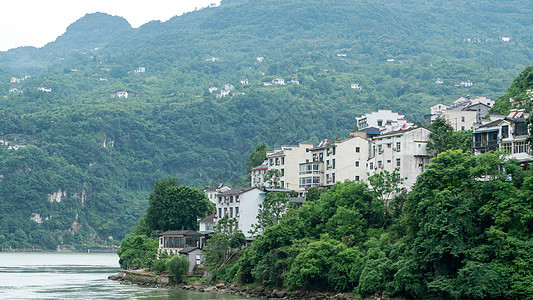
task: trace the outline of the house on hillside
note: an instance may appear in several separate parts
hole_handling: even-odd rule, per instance
[[[145,67],[139,67],[135,69],[134,72],[134,73],[138,74],[140,73],[144,73],[145,71]]]
[[[531,133],[528,129],[526,120],[530,115],[523,109],[516,109],[511,111],[509,115],[480,126],[475,128],[472,134],[473,138],[472,148],[474,155],[497,150],[508,153],[512,159],[516,159],[521,163],[528,163],[532,161],[531,150],[527,140]]]
[[[285,80],[282,78],[276,78],[272,80],[272,83],[278,85],[285,85]]]
[[[116,93],[117,97],[120,98],[128,98],[128,92],[124,91],[120,91]]]
[[[362,90],[362,86],[358,83],[352,83],[351,86],[352,89],[361,90]]]
[[[279,184],[282,189],[294,190],[298,192],[304,192],[304,190],[299,188],[299,177],[300,163],[310,159],[310,149],[314,147],[313,144],[307,143],[299,143],[298,145],[282,146],[271,151],[267,151],[266,155],[268,162],[268,170],[275,169],[280,172]],[[274,188],[274,186],[267,186],[270,188]]]
[[[252,229],[252,225],[256,223],[259,209],[259,205],[263,203],[266,193],[267,192],[257,187],[248,187],[246,188],[234,188],[223,192],[217,193],[216,212],[215,220],[217,221],[221,218],[225,216],[236,219],[238,229],[243,232],[247,240],[251,240],[253,236],[249,233]]]
[[[216,224],[215,220],[215,216],[214,214],[203,218],[199,218],[198,220],[199,228],[199,232],[204,234],[212,232],[214,232],[214,227]]]
[[[473,86],[473,82],[468,80],[469,81],[462,81],[461,80],[460,85],[464,87],[469,87]]]
[[[407,178],[402,185],[408,189],[412,187],[416,181],[417,176],[425,171],[425,165],[430,162],[430,156],[427,150],[427,144],[429,141],[430,130],[423,128],[412,126],[404,128],[386,133],[373,137],[372,142],[370,146],[367,164],[367,171],[370,176],[385,170],[391,173],[397,168],[401,178]]]
[[[204,259],[201,250],[205,245],[207,235],[191,230],[171,230],[159,234],[159,241],[158,254],[165,252],[170,255],[186,255],[189,261],[189,265],[188,274],[191,274],[195,266],[201,264]]]
[[[256,58],[257,62],[261,63],[262,61],[263,63],[264,57],[258,57]]]
[[[240,83],[243,85],[247,85],[249,83],[248,79],[243,79],[245,80],[241,80]]]
[[[251,169],[250,168],[251,176],[251,186],[254,187],[261,187],[265,185],[264,180],[264,175],[265,175],[268,168],[268,160],[265,160],[262,164]]]
[[[216,187],[211,187],[205,190],[204,191],[210,201],[214,204],[216,204],[217,201],[216,194],[230,190],[231,188],[221,183],[221,184]]]

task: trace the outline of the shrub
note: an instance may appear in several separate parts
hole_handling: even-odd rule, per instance
[[[181,280],[182,280],[183,276],[188,273],[187,272],[189,267],[189,261],[186,255],[176,255],[167,260],[166,264],[166,268],[176,281]]]

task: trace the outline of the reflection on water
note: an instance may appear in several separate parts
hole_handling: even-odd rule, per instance
[[[109,275],[116,274],[119,268],[117,255],[106,253],[102,254],[58,253],[10,253],[0,252],[0,299],[247,299],[242,297],[193,292],[161,288],[152,288],[123,284],[107,279]]]

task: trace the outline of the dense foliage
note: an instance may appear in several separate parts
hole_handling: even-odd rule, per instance
[[[307,202],[298,211],[285,215],[280,224],[265,228],[264,235],[258,237],[251,246],[244,250],[241,257],[235,264],[238,268],[236,280],[242,283],[254,283],[266,286],[293,289],[330,290],[341,292],[354,292],[363,297],[379,293],[403,297],[422,299],[433,298],[454,299],[521,298],[533,297],[533,257],[530,250],[533,245],[533,172],[520,169],[515,164],[503,161],[495,154],[486,154],[474,157],[459,150],[450,150],[440,154],[419,178],[412,191],[407,194],[401,194],[386,206],[366,184],[352,182],[338,183],[314,202]],[[505,166],[505,174],[502,170],[497,166]]]
[[[186,255],[175,255],[171,257],[166,261],[166,268],[176,281],[182,280],[183,276],[187,274],[190,262],[189,261]]]
[[[471,1],[451,4],[443,0],[426,2],[395,0],[380,0],[366,3],[343,0],[293,0],[287,1],[265,0],[261,1],[223,1],[221,7],[210,7],[173,18],[166,22],[151,22],[137,29],[131,28],[124,19],[103,14],[90,14],[71,25],[65,34],[43,48],[26,47],[0,53],[0,94],[4,96],[0,108],[0,209],[0,247],[24,248],[34,246],[51,249],[59,245],[80,247],[115,246],[144,212],[148,204],[147,195],[160,178],[179,177],[181,183],[193,186],[222,183],[242,184],[247,158],[261,142],[269,148],[301,141],[316,142],[326,137],[345,136],[353,125],[355,115],[378,109],[391,109],[415,120],[421,120],[428,107],[439,102],[448,103],[466,94],[493,97],[504,94],[510,81],[533,59],[531,31],[533,8],[522,1]],[[234,84],[234,96],[218,97],[209,87],[223,88],[225,84]],[[284,78],[288,84],[267,86],[274,78]],[[475,83],[472,87],[455,86],[466,79]],[[117,98],[118,91],[128,91],[129,98]],[[350,88],[352,83],[359,83],[363,90]],[[11,84],[11,77],[24,79]],[[512,37],[509,42],[502,41],[503,36]],[[10,93],[11,88],[24,91]],[[438,77],[444,84],[435,84]],[[249,84],[239,84],[246,78]]]

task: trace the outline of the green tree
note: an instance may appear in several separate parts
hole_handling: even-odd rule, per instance
[[[259,205],[259,209],[257,217],[257,222],[251,226],[253,229],[249,232],[253,235],[259,234],[263,232],[266,227],[274,226],[280,222],[283,215],[289,210],[290,204],[289,198],[287,197],[286,193],[280,192],[275,192],[273,193],[267,193],[263,202]]]
[[[146,215],[144,219],[148,228],[153,231],[161,231],[183,229],[196,229],[198,225],[197,221],[197,217],[206,217],[212,210],[212,205],[205,194],[200,190],[178,184],[177,178],[169,178],[158,181],[155,185],[154,190],[149,197],[149,205]]]
[[[446,119],[440,117],[431,123],[431,132],[429,136],[430,140],[427,145],[427,148],[433,156],[437,156],[440,153],[449,150],[457,150],[461,149],[465,152],[471,152],[471,131],[460,131],[454,132],[453,127],[447,123]]]
[[[277,169],[268,169],[263,178],[265,185],[271,188],[283,188],[280,184],[281,172]]]
[[[206,266],[212,271],[218,271],[229,262],[245,242],[245,236],[237,227],[236,219],[227,217],[228,215],[223,216],[214,227],[215,231],[208,240],[206,246],[203,248],[206,255]]]
[[[187,274],[189,267],[190,262],[187,257],[186,255],[175,255],[171,257],[166,261],[166,268],[173,277],[175,281],[181,281],[183,277]]]
[[[119,257],[119,264],[123,269],[127,269],[131,266],[152,267],[158,248],[158,243],[157,239],[152,239],[145,235],[140,235],[128,234],[121,242],[120,247],[117,253]]]
[[[386,203],[390,200],[395,196],[405,191],[405,188],[401,186],[403,182],[406,178],[401,178],[400,174],[398,169],[396,169],[391,173],[386,170],[375,174],[369,177],[368,180],[376,198]]]
[[[248,171],[249,173],[250,171],[249,170],[262,164],[266,159],[266,153],[268,150],[266,144],[262,143],[262,144],[256,146],[256,147],[255,151],[251,153],[247,163]]]

